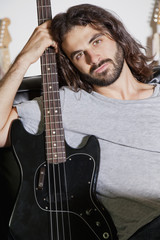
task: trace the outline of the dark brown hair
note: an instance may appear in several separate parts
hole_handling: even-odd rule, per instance
[[[127,63],[133,75],[140,81],[146,83],[151,79],[152,75],[152,71],[153,65],[152,63],[149,64],[147,63],[153,59],[148,57],[144,54],[145,48],[130,35],[126,30],[124,26],[120,20],[111,13],[98,6],[87,4],[83,4],[75,6],[68,9],[67,13],[61,13],[55,16],[52,21],[52,30],[54,39],[58,44],[59,49],[57,56],[58,66],[58,70],[60,78],[60,85],[67,85],[71,87],[76,91],[80,88],[85,90],[89,92],[92,91],[92,86],[83,79],[80,78],[80,74],[78,70],[74,66],[64,53],[62,49],[62,45],[63,39],[66,33],[68,33],[71,29],[77,25],[80,26],[85,26],[89,24],[94,28],[101,30],[106,29],[111,35],[114,40],[120,45],[124,52],[124,56]]]

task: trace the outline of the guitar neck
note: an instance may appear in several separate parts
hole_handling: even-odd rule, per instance
[[[52,15],[51,6],[50,0],[37,0],[37,9],[38,21],[38,25],[39,25],[48,20],[52,19]]]
[[[53,48],[49,47],[51,48],[47,48],[41,57],[40,61],[41,61],[42,84],[43,92],[43,102],[44,112],[45,130],[46,158],[47,163],[55,163],[64,162],[66,159],[65,147],[64,132],[62,121],[61,106],[60,102],[59,87],[56,60],[56,55]],[[52,18],[50,0],[37,0],[37,4],[38,22],[40,24]]]

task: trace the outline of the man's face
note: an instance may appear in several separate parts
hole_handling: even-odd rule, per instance
[[[116,81],[119,77],[123,67],[124,60],[124,56],[122,48],[115,42],[107,32],[96,30],[88,25],[84,27],[82,26],[76,26],[69,31],[65,36],[62,45],[63,50],[74,65],[80,72],[83,78],[90,83],[94,85],[102,86],[106,86],[111,84]]]

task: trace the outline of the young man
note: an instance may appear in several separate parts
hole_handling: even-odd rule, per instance
[[[159,162],[160,154],[160,123],[159,118],[160,100],[159,85],[147,84],[152,78],[152,65],[146,64],[150,60],[142,53],[143,47],[133,39],[125,29],[122,23],[107,11],[92,5],[85,4],[70,8],[67,12],[56,16],[51,23],[47,22],[36,28],[33,34],[2,81],[0,91],[0,146],[9,145],[9,130],[12,120],[19,117],[28,131],[35,134],[40,130],[43,117],[39,108],[41,100],[25,103],[12,108],[13,101],[18,88],[28,67],[39,58],[47,47],[54,46],[58,54],[59,70],[61,85],[66,85],[70,87],[63,87],[60,91],[65,139],[71,147],[78,147],[86,136],[95,135],[99,140],[101,151],[101,160],[97,188],[97,196],[110,213],[116,226],[120,240],[129,240],[147,239],[154,240],[160,238],[160,220],[159,215],[160,203],[159,199],[160,193],[160,180],[159,176],[160,166]]]

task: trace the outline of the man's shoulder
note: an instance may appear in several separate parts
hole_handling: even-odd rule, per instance
[[[60,88],[60,93],[61,99],[64,97],[72,98],[73,97],[80,100],[80,99],[82,96],[86,96],[87,98],[91,96],[91,94],[81,89],[80,89],[76,91],[73,89],[67,86],[64,86]]]

